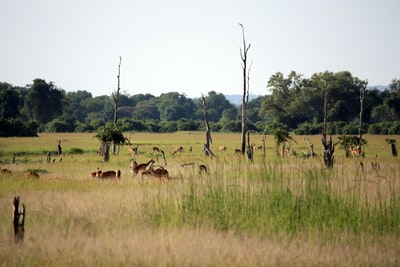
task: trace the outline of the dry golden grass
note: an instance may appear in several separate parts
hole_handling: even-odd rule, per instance
[[[256,151],[254,163],[249,164],[245,158],[234,154],[233,150],[240,146],[238,134],[214,134],[212,147],[217,159],[203,158],[202,149],[205,134],[199,133],[152,134],[128,134],[132,144],[139,144],[139,155],[132,155],[126,146],[122,146],[119,155],[111,155],[110,162],[104,163],[96,153],[98,142],[89,134],[41,134],[39,138],[0,138],[0,158],[4,166],[13,171],[12,175],[0,177],[0,266],[241,266],[397,266],[400,262],[399,236],[387,234],[377,237],[366,233],[342,232],[335,238],[327,238],[320,232],[307,231],[294,235],[282,231],[277,235],[262,237],[252,234],[237,235],[232,231],[219,231],[208,226],[175,227],[173,223],[168,228],[145,224],[146,205],[155,205],[154,200],[170,201],[178,205],[193,181],[206,187],[216,178],[227,185],[248,186],[252,192],[259,192],[261,183],[258,176],[267,168],[273,180],[275,174],[291,178],[283,181],[293,193],[301,194],[307,186],[303,176],[309,172],[317,177],[324,168],[320,156],[314,159],[288,158],[276,159],[272,136],[267,136],[267,155],[264,161],[262,151]],[[355,191],[368,200],[376,199],[378,192],[384,201],[394,193],[400,196],[399,161],[390,155],[390,147],[384,142],[385,136],[365,136],[369,143],[365,150],[368,156],[364,159],[356,158],[345,159],[338,147],[335,153],[337,161],[328,179],[333,191],[346,197]],[[175,179],[168,183],[160,183],[148,178],[142,182],[140,176],[133,177],[129,170],[130,160],[144,162],[153,157],[150,149],[156,145],[166,152],[168,170]],[[12,197],[18,194],[27,207],[26,235],[23,244],[14,244],[11,220]],[[90,173],[98,167],[103,170],[122,170],[121,181],[100,181],[89,177]],[[62,141],[64,153],[62,162],[46,163],[45,151],[55,151],[58,140]],[[45,170],[38,179],[24,177],[23,172],[28,169]],[[292,145],[298,152],[307,151],[308,146],[301,137],[296,136],[297,144]],[[210,171],[210,175],[198,174],[197,164],[206,164]],[[178,144],[184,146],[185,150],[181,155],[169,155]],[[315,145],[315,151],[319,153],[320,136],[308,136]],[[13,152],[27,152],[17,157],[18,164],[9,164]],[[70,148],[81,148],[86,152],[82,155],[68,153]],[[251,141],[261,145],[261,136],[254,135]],[[222,145],[227,146],[227,152],[218,152],[217,148]],[[372,169],[372,162],[380,165],[380,169]],[[158,157],[157,165],[163,165],[162,157]],[[182,167],[186,163],[194,164]],[[363,172],[360,162],[364,164]],[[192,152],[187,151],[192,146]]]

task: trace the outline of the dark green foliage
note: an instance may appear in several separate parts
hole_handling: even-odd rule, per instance
[[[247,103],[246,124],[248,130],[271,135],[277,127],[298,134],[319,134],[322,130],[320,125],[323,121],[323,92],[327,89],[329,102],[327,112],[329,119],[327,132],[332,134],[349,135],[358,133],[357,120],[360,108],[359,95],[363,82],[346,71],[334,73],[328,71],[314,74],[308,79],[292,70],[286,77],[279,71],[268,79],[266,95],[255,98]],[[50,82],[40,79],[34,79],[33,84],[25,87],[18,87],[0,81],[0,119],[16,119],[24,123],[37,122],[39,131],[50,131],[89,132],[94,131],[112,119],[114,114],[112,97],[106,95],[93,97],[88,91],[65,92]],[[199,99],[191,99],[182,94],[171,92],[162,94],[158,97],[149,94],[127,95],[120,95],[120,104],[118,109],[119,119],[127,119],[121,125],[122,131],[138,131],[163,132],[204,130],[202,124],[203,116]],[[364,132],[375,134],[400,134],[400,80],[394,79],[385,91],[381,91],[376,88],[366,88],[363,116]],[[238,132],[236,122],[241,120],[240,107],[229,102],[223,94],[211,90],[205,98],[210,126],[214,132],[223,131]],[[4,128],[3,135],[15,135],[15,132],[5,133],[13,128]],[[325,83],[329,79],[329,86]]]
[[[27,123],[21,121],[16,119],[12,119],[8,120],[0,120],[0,136],[3,137],[17,136],[24,137],[30,137],[28,136],[36,137],[37,135],[37,130],[38,126],[35,122]]]
[[[104,126],[99,128],[96,135],[95,136],[102,144],[109,143],[124,144],[127,140],[124,136],[120,128],[112,123],[111,124],[110,122],[105,125]]]

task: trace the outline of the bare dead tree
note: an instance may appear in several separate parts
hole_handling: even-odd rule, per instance
[[[366,88],[368,84],[368,80],[367,80],[363,82],[362,83],[360,89],[360,103],[359,122],[358,133],[359,143],[357,147],[357,154],[363,156],[364,154],[362,150],[362,133],[363,117],[363,113],[365,94]]]
[[[20,206],[20,200],[19,196],[15,196],[13,202],[13,219],[14,235],[14,239],[15,243],[22,242],[24,238],[25,227],[24,229],[25,215],[25,206],[23,203],[21,208]]]
[[[210,148],[210,144],[212,143],[211,132],[209,125],[207,111],[205,99],[203,95],[202,94],[201,101],[202,109],[204,117],[206,128],[206,138],[204,146],[204,155],[213,157],[215,156],[213,152],[212,152]]]
[[[118,106],[120,91],[120,68],[122,59],[120,55],[119,60],[118,70],[117,79],[117,90],[112,93],[112,97],[114,106],[114,113],[113,122],[115,126],[117,126],[118,114]],[[116,143],[113,143],[113,148],[112,150],[114,155],[116,152]]]
[[[241,124],[242,124],[241,146],[241,153],[243,154],[245,153],[246,145],[246,109],[247,109],[246,98],[248,101],[248,94],[249,92],[247,88],[248,81],[246,77],[247,77],[247,54],[250,47],[250,43],[249,45],[246,44],[244,31],[244,27],[243,25],[239,23],[240,26],[242,30],[243,48],[240,49],[240,53],[242,61],[243,77],[243,87],[242,108],[242,113],[241,111],[242,120]]]
[[[247,132],[247,156],[249,161],[253,162],[253,156],[254,152],[253,148],[254,149],[252,145],[251,146],[250,137],[250,132]]]
[[[328,141],[327,138],[327,129],[328,109],[328,81],[325,80],[325,86],[323,104],[324,117],[323,126],[323,133],[322,142],[323,148],[324,162],[326,167],[331,168],[333,167],[334,161],[334,154],[333,156],[334,150],[334,146],[332,140],[332,134],[330,134],[329,139]]]

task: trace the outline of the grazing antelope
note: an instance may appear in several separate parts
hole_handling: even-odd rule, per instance
[[[1,168],[0,166],[0,173],[3,174],[11,174],[11,171],[7,169]]]
[[[262,145],[258,146],[254,144],[253,147],[254,150],[259,150],[263,149],[263,146]]]
[[[161,153],[161,152],[160,148],[154,146],[153,148],[152,146],[152,152],[153,154],[157,152],[157,153]]]
[[[235,149],[234,152],[234,154],[241,154],[241,150],[239,149]]]
[[[184,152],[183,151],[183,147],[181,146],[177,147],[176,147],[172,153],[172,155],[174,155],[179,152],[180,153]]]
[[[155,160],[151,159],[149,161],[145,163],[137,164],[132,167],[132,163],[134,162],[131,162],[131,173],[134,173],[132,174],[137,175],[138,172],[146,169],[149,165],[154,163],[154,161]]]
[[[27,171],[23,174],[28,177],[33,177],[38,178],[40,177],[38,173],[34,171]]]
[[[119,180],[121,175],[121,174],[120,170],[116,170],[118,171],[107,171],[103,172],[99,171],[101,172],[99,176],[99,178],[103,179],[116,178],[114,179]]]
[[[226,150],[226,146],[220,146],[218,150],[218,151],[223,152],[221,151],[225,152]]]
[[[204,172],[206,175],[208,173],[208,169],[206,165],[202,164],[200,164],[199,167],[199,174],[202,174]]]
[[[151,175],[157,178],[161,181],[164,177],[165,178],[168,180],[170,179],[169,174],[167,170],[161,167],[162,168],[155,169],[151,166],[150,165],[149,170],[151,174]]]

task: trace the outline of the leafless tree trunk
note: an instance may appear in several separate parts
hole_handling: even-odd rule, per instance
[[[250,138],[250,132],[247,132],[247,156],[249,161],[253,162],[253,153],[254,155],[253,146],[251,145]]]
[[[325,81],[325,86],[323,110],[324,110],[323,132],[322,142],[323,148],[324,162],[326,167],[331,168],[333,167],[334,161],[334,154],[333,156],[334,150],[334,146],[332,140],[332,136],[330,133],[329,140],[327,140],[327,129],[328,109],[328,81]]]
[[[113,122],[115,126],[117,125],[118,115],[118,106],[120,90],[120,68],[122,59],[120,55],[119,60],[118,70],[117,79],[117,89],[116,91],[112,93],[113,102],[114,106],[114,117]],[[113,143],[113,148],[112,150],[114,155],[116,152],[116,143]]]
[[[211,150],[210,147],[211,142],[212,144],[211,131],[209,125],[207,113],[206,104],[204,96],[202,96],[201,101],[202,108],[205,122],[206,128],[206,140],[204,146],[204,155],[207,156],[211,156],[211,157],[215,156]]]
[[[365,97],[365,93],[368,82],[368,80],[366,80],[366,81],[362,83],[360,90],[360,105],[359,122],[358,133],[359,143],[357,149],[357,151],[358,155],[363,156],[364,154],[362,150],[362,144],[361,139],[362,141],[362,136],[363,112],[364,101]]]
[[[14,240],[16,243],[21,242],[23,242],[25,229],[24,230],[25,214],[25,207],[24,203],[20,209],[20,200],[19,196],[15,196],[13,202],[13,218],[14,236]]]
[[[245,153],[246,145],[246,112],[247,106],[246,99],[248,102],[248,94],[249,92],[247,86],[248,82],[247,75],[247,53],[250,47],[250,44],[246,45],[244,30],[244,29],[243,25],[239,23],[239,24],[242,29],[243,49],[241,47],[240,52],[242,61],[243,77],[243,89],[242,106],[242,110],[241,117],[242,115],[242,120],[241,125],[242,123],[241,153],[243,154]]]

